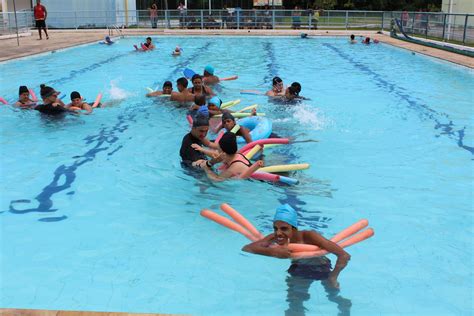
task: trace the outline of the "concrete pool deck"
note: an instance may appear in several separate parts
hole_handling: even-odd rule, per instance
[[[411,43],[392,38],[385,34],[379,34],[375,31],[339,30],[251,30],[244,29],[238,30],[217,29],[213,30],[164,29],[163,29],[123,29],[123,35],[128,36],[151,36],[155,35],[176,36],[213,36],[218,35],[233,36],[298,36],[303,32],[315,37],[322,36],[340,36],[347,37],[351,34],[358,36],[369,36],[381,42],[422,54],[437,58],[468,67],[474,69],[474,58],[442,50]],[[36,30],[31,30],[31,36],[22,36],[20,39],[20,46],[17,46],[17,42],[16,37],[4,39],[0,39],[0,44],[2,48],[0,51],[0,62],[70,47],[83,44],[101,41],[108,32],[104,29],[100,30],[49,30],[50,39],[38,40],[38,35]]]

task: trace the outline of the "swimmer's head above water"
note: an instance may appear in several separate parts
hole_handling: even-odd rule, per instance
[[[297,230],[297,214],[295,210],[288,204],[284,204],[277,207],[273,222],[275,240],[277,244],[282,245],[287,244],[293,235]]]

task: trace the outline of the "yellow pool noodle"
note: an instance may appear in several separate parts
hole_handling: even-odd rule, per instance
[[[236,113],[240,113],[248,110],[252,110],[253,108],[257,108],[258,106],[258,104],[254,104],[254,105],[249,106],[237,111],[236,112]]]
[[[238,100],[230,101],[226,102],[221,105],[221,109],[224,109],[229,108],[236,105],[237,103],[238,105],[241,101],[240,99],[236,99]]]
[[[310,165],[306,163],[302,163],[304,164],[295,164],[281,165],[277,165],[260,168],[259,171],[263,172],[276,173],[281,172],[294,171],[307,169],[311,166]]]
[[[260,151],[262,147],[259,145],[254,146],[246,155],[245,153],[245,156],[248,160],[252,159],[255,154],[259,151]]]

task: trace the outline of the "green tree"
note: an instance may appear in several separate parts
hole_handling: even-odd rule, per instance
[[[320,9],[329,10],[334,9],[334,8],[337,4],[337,0],[315,0],[314,3],[313,7],[316,7]]]

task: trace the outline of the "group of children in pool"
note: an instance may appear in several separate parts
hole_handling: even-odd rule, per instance
[[[194,168],[203,169],[211,180],[220,181],[232,178],[248,178],[254,171],[263,166],[263,161],[258,161],[253,164],[242,154],[238,153],[237,136],[243,137],[247,143],[252,142],[250,131],[244,127],[236,128],[237,124],[231,111],[221,109],[222,101],[214,93],[211,86],[219,83],[220,79],[214,73],[214,68],[209,65],[205,67],[203,75],[195,74],[191,79],[192,87],[188,89],[188,81],[184,76],[176,81],[177,92],[173,90],[173,85],[169,80],[164,83],[161,91],[148,92],[147,97],[168,96],[171,101],[175,101],[181,104],[192,104],[189,109],[189,115],[192,121],[191,131],[184,136],[181,144],[180,153],[183,163]],[[261,240],[245,245],[243,251],[280,258],[290,258],[291,254],[287,246],[290,243],[300,243],[316,245],[336,255],[337,261],[333,271],[328,264],[325,271],[319,278],[325,280],[331,287],[338,288],[337,277],[347,264],[350,259],[350,255],[335,243],[323,237],[314,231],[298,231],[297,214],[295,209],[286,203],[277,208],[274,218],[273,225],[274,232]],[[66,104],[57,96],[61,93],[52,88],[42,84],[40,93],[43,103],[38,105],[30,96],[30,92],[26,86],[21,86],[19,90],[19,99],[14,105],[27,109],[34,109],[45,114],[54,115],[66,112],[78,112],[85,111],[90,114],[99,104],[92,105],[86,102],[77,91],[71,92],[71,103]],[[286,88],[281,77],[274,77],[272,81],[272,89],[264,93],[270,97],[286,100],[305,99],[300,96],[301,86],[298,82],[294,82]],[[226,131],[216,143],[206,139],[210,126],[209,121],[216,115],[221,115],[220,121],[222,126]],[[310,270],[314,262],[310,259],[299,260],[299,269]],[[213,164],[222,163],[225,168],[222,172],[216,173],[213,169]],[[146,47],[150,49],[155,48],[148,37]],[[176,53],[182,51],[177,46]],[[251,114],[256,115],[255,108]]]

